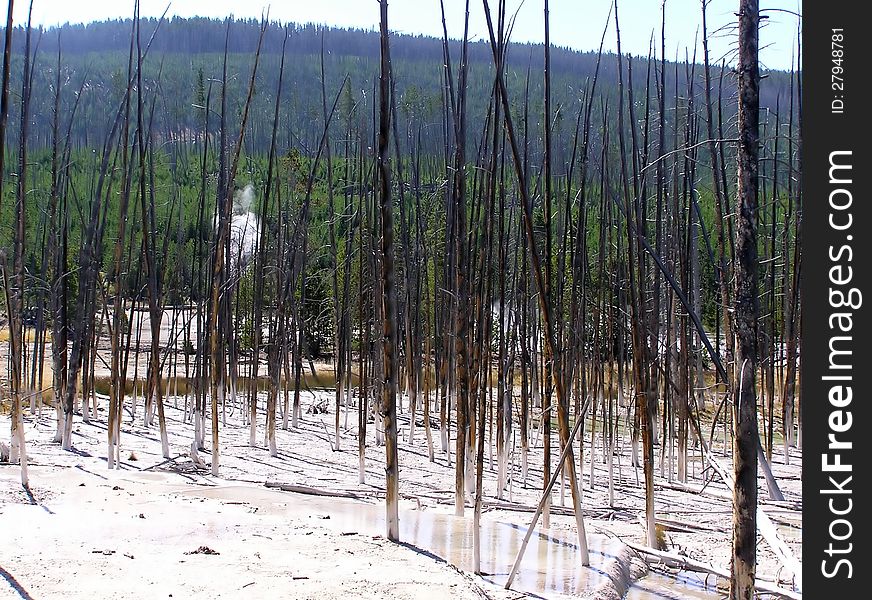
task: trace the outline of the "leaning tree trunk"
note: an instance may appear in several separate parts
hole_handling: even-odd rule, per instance
[[[739,52],[738,81],[739,106],[738,191],[738,210],[735,269],[736,285],[735,315],[737,359],[734,468],[735,482],[733,497],[733,531],[730,596],[734,600],[749,600],[753,598],[756,561],[757,451],[758,441],[755,380],[757,358],[756,325],[758,317],[756,223],[757,204],[759,76],[758,53],[758,33],[759,9],[758,0],[741,0],[739,14]]]
[[[513,124],[509,99],[503,74],[504,47],[502,43],[497,44],[488,1],[483,0],[485,14],[495,67],[497,91],[503,106],[503,120],[511,150],[522,203],[524,224],[530,257],[531,269],[534,276],[538,295],[538,301],[544,332],[544,341],[554,362],[553,372],[561,373],[561,354],[557,351],[554,333],[554,316],[546,295],[542,266],[535,241],[532,211],[525,173]],[[568,405],[562,378],[557,376],[553,382],[557,400],[558,428],[564,456],[559,460],[559,469],[566,469],[572,495],[573,511],[576,521],[579,546],[579,556],[581,564],[585,566],[589,565],[589,555],[574,455],[571,448],[571,439],[569,426]]]

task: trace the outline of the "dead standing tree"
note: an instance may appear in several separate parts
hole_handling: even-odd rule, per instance
[[[532,210],[521,157],[513,124],[508,95],[503,74],[503,48],[497,44],[488,1],[483,2],[496,71],[497,89],[503,109],[504,123],[510,146],[517,178],[519,182],[518,188],[521,193],[524,226],[528,243],[529,259],[537,288],[539,305],[544,333],[544,341],[554,362],[553,371],[561,374],[561,354],[556,347],[552,310],[545,293],[545,286],[541,262],[535,242]],[[581,498],[571,440],[569,425],[568,404],[562,377],[556,377],[554,381],[557,403],[560,440],[563,450],[558,469],[566,469],[573,501],[573,512],[575,516],[579,541],[580,561],[585,566],[589,564],[588,548],[581,506]],[[534,520],[530,530],[536,525]]]
[[[113,307],[111,346],[111,377],[109,411],[107,417],[107,465],[110,470],[120,461],[120,429],[125,382],[122,378],[122,360],[121,347],[123,336],[124,295],[123,250],[127,227],[129,202],[131,193],[130,178],[126,176],[120,192],[118,229],[113,252],[113,268],[111,279],[115,288]],[[122,173],[128,174],[129,156],[128,152],[130,111],[130,96],[125,97],[125,113],[123,129],[121,137]],[[128,79],[132,78],[134,45],[135,35],[131,34],[127,71]],[[134,10],[138,12],[138,2]],[[142,65],[138,64],[137,69]]]
[[[146,403],[156,400],[163,458],[170,458],[169,448],[161,384],[161,369],[159,361],[160,345],[160,326],[163,312],[160,303],[159,277],[156,256],[156,232],[154,198],[152,194],[146,195],[146,152],[150,142],[150,131],[146,132],[144,121],[142,69],[142,53],[140,35],[140,23],[137,3],[136,26],[136,40],[137,62],[136,78],[137,122],[137,142],[139,166],[138,180],[142,225],[142,246],[147,280],[149,321],[151,332],[151,346],[149,356],[149,370],[146,389]],[[146,408],[146,423],[151,419]]]
[[[388,159],[390,123],[390,59],[388,29],[388,9],[387,0],[380,0],[380,58],[378,154],[379,196],[381,231],[381,252],[383,295],[383,345],[384,355],[382,397],[380,412],[384,423],[386,464],[386,522],[388,540],[399,542],[396,398],[397,336],[397,308],[394,271],[393,220]]]
[[[467,451],[470,428],[470,399],[471,393],[468,338],[469,328],[469,283],[466,276],[467,251],[466,200],[466,103],[467,93],[469,4],[468,0],[465,4],[464,32],[456,95],[454,89],[448,50],[448,39],[445,27],[443,6],[443,29],[445,36],[446,73],[453,117],[455,147],[451,196],[451,246],[449,251],[454,289],[454,351],[453,356],[455,384],[454,391],[457,418],[455,478],[455,515],[462,516],[464,512],[465,494],[469,462],[472,458]]]
[[[544,116],[543,120],[544,136],[544,172],[543,225],[545,230],[544,293],[546,302],[553,307],[555,302],[552,293],[553,263],[551,214],[552,210],[552,132],[550,42],[550,15],[548,0],[544,2]],[[542,423],[543,447],[543,490],[547,489],[551,471],[551,429],[552,415],[551,398],[553,389],[554,367],[553,349],[550,344],[546,344],[544,358],[544,392],[542,408],[543,418]],[[542,517],[544,527],[550,527],[550,494],[547,495]]]
[[[735,313],[737,373],[734,393],[735,411],[735,442],[734,451],[733,530],[730,593],[731,600],[749,600],[753,598],[756,562],[757,453],[759,444],[757,425],[756,393],[758,297],[757,266],[757,212],[759,117],[759,74],[758,51],[759,29],[759,0],[739,0],[739,62],[738,67],[739,121],[737,227],[735,269],[736,283]]]
[[[21,391],[23,372],[23,331],[22,320],[24,305],[24,247],[26,208],[27,146],[31,80],[31,23],[32,1],[29,8],[25,39],[25,50],[22,79],[21,112],[20,116],[18,181],[16,193],[13,259],[13,287],[10,291],[5,254],[0,257],[0,267],[3,273],[3,283],[9,320],[11,367],[10,389],[12,397],[10,462],[19,462],[22,487],[28,489],[27,457],[22,416]],[[0,137],[0,145],[5,144],[6,99],[9,67],[7,58],[10,48],[11,38],[7,32],[6,56],[4,56],[3,131]],[[10,28],[13,5],[10,1],[9,8]],[[2,178],[2,159],[0,159],[0,178]]]
[[[213,258],[210,327],[212,430],[212,452],[211,469],[214,476],[218,475],[219,461],[217,406],[218,397],[225,398],[224,360],[224,348],[220,338],[226,330],[221,325],[221,319],[226,317],[225,312],[221,310],[221,293],[227,289],[226,283],[228,278],[225,267],[225,246],[229,240],[230,215],[232,206],[232,185],[235,178],[244,140],[251,102],[254,94],[255,82],[263,39],[267,26],[267,16],[262,19],[246,101],[243,108],[239,135],[224,187],[219,186],[218,207],[219,216],[217,238]],[[223,81],[221,122],[223,133],[226,117],[226,87],[227,81],[226,64],[226,41]],[[222,143],[221,153],[223,157],[225,151]]]
[[[639,312],[644,282],[643,256],[638,246],[638,239],[642,234],[633,235],[640,226],[635,223],[638,219],[640,198],[637,189],[631,197],[628,179],[624,133],[624,90],[618,4],[615,0],[615,24],[617,40],[618,77],[619,95],[618,121],[621,162],[621,177],[623,197],[627,203],[625,214],[625,220],[627,231],[627,249],[631,318],[631,328],[633,351],[633,364],[637,418],[639,419],[642,439],[646,507],[645,511],[648,546],[656,547],[655,528],[653,473],[653,438],[651,434],[651,415],[649,409],[649,402],[652,396],[651,373],[649,355],[649,347],[645,338],[643,318]],[[633,206],[628,205],[632,198]]]
[[[229,233],[229,201],[225,188],[227,184],[225,177],[226,145],[226,96],[227,74],[227,48],[229,36],[229,20],[226,33],[223,65],[220,122],[218,185],[216,204],[216,217],[217,227],[215,243],[213,250],[208,332],[210,359],[209,367],[210,375],[211,421],[212,444],[211,469],[213,475],[217,477],[219,468],[218,415],[219,392],[222,404],[224,399],[224,365],[221,335],[224,329],[221,325],[219,313],[224,264],[224,246]]]
[[[267,174],[260,220],[260,234],[255,266],[255,298],[263,297],[265,263],[269,229],[266,225],[268,216],[273,185],[273,173],[276,160],[276,152],[280,105],[284,78],[285,52],[289,32],[287,26],[284,31],[275,103],[270,147],[267,162]],[[279,331],[284,332],[280,321],[271,328],[267,354],[269,379],[271,383],[268,394],[266,421],[266,441],[271,456],[277,456],[275,431],[276,419],[276,410],[279,388],[280,359],[281,355],[280,347],[282,336],[277,335]],[[256,300],[254,307],[254,351],[252,379],[257,386],[262,339],[263,303]],[[251,406],[251,427],[253,431],[256,424],[256,408],[257,396],[256,391]],[[276,316],[281,320],[281,312],[277,305]],[[280,285],[276,285],[276,290],[280,290]],[[277,215],[282,214],[279,208]]]

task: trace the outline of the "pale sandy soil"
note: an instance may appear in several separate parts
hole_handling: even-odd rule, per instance
[[[218,479],[195,467],[188,454],[194,430],[169,399],[167,409],[171,462],[161,458],[157,428],[143,429],[141,407],[134,422],[126,411],[122,436],[122,470],[107,470],[104,411],[91,425],[76,421],[73,438],[75,452],[65,452],[51,441],[55,428],[53,409],[44,409],[42,419],[26,415],[32,498],[21,491],[18,467],[0,464],[0,599],[15,598],[496,598],[592,596],[606,581],[610,563],[622,546],[615,537],[638,543],[644,541],[640,520],[645,496],[629,463],[629,444],[624,444],[616,477],[614,506],[609,507],[605,468],[597,442],[594,485],[591,489],[588,435],[583,466],[584,503],[593,570],[578,567],[574,521],[561,506],[561,493],[554,489],[551,527],[534,536],[513,591],[502,589],[541,488],[541,448],[532,452],[527,486],[521,480],[518,452],[513,459],[514,479],[499,502],[496,497],[496,459],[491,467],[486,449],[483,578],[470,574],[469,529],[471,503],[464,519],[453,517],[454,468],[439,449],[438,430],[434,430],[436,462],[428,462],[424,429],[419,425],[413,444],[408,442],[408,409],[400,418],[401,535],[406,545],[391,544],[383,536],[384,452],[374,444],[372,423],[368,425],[366,483],[359,484],[355,409],[351,409],[339,452],[331,450],[333,414],[305,413],[315,399],[309,392],[303,398],[304,415],[298,430],[277,431],[279,457],[270,457],[263,442],[263,414],[259,413],[258,448],[248,448],[248,427],[240,424],[239,408],[228,412],[227,425],[221,427],[221,473]],[[656,504],[658,518],[664,520],[671,549],[722,568],[729,567],[730,507],[726,486],[715,478],[699,496],[658,477]],[[801,457],[797,452],[785,466],[777,456],[773,467],[788,501],[763,504],[797,557],[801,559]],[[627,599],[721,598],[712,576],[706,590],[693,575],[688,583],[665,577],[656,569],[626,595]],[[761,537],[758,544],[759,574],[789,588],[790,580]],[[359,499],[317,497],[268,488],[265,484],[290,484],[354,495]],[[8,441],[9,417],[0,415],[0,438]],[[686,489],[699,492],[702,482],[693,478]],[[203,545],[219,554],[192,553]],[[209,464],[209,451],[200,451],[200,457]],[[761,477],[761,500],[767,497]]]
[[[38,437],[31,435],[31,499],[17,486],[18,470],[12,466],[0,466],[0,569],[0,598],[247,598],[482,598],[478,583],[443,562],[385,540],[382,535],[331,528],[328,511],[309,508],[296,495],[264,488],[262,484],[227,481],[193,473],[183,474],[139,469],[159,459],[143,448],[150,444],[134,443],[134,435],[126,436],[125,458],[135,453],[138,461],[125,461],[123,471],[107,471],[105,460],[92,455],[102,448],[102,429],[82,424],[75,429],[77,453],[65,453]],[[202,546],[215,550],[218,554],[195,553]],[[491,590],[490,597],[503,597]],[[182,464],[179,471],[191,471]]]

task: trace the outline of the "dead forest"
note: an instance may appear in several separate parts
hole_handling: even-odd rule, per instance
[[[104,471],[143,470],[146,447],[158,467],[226,483],[245,478],[248,459],[259,483],[309,495],[358,497],[367,489],[379,508],[381,533],[389,542],[405,542],[401,524],[414,495],[421,511],[421,472],[434,477],[431,504],[472,525],[470,573],[492,576],[492,589],[512,586],[534,532],[561,529],[574,549],[568,562],[587,569],[598,543],[589,541],[623,518],[619,537],[649,569],[713,575],[730,599],[801,598],[800,558],[784,532],[801,528],[799,370],[802,195],[800,185],[801,72],[761,73],[758,54],[765,18],[756,0],[736,1],[734,29],[713,31],[706,25],[711,0],[698,1],[700,52],[675,48],[665,16],[653,29],[646,57],[621,52],[621,22],[632,17],[630,3],[612,2],[592,73],[574,79],[571,102],[552,82],[549,0],[541,2],[543,40],[528,56],[512,52],[513,12],[504,0],[440,2],[443,31],[437,88],[424,101],[406,66],[397,74],[387,0],[379,0],[378,61],[366,62],[365,73],[337,70],[327,33],[310,59],[315,83],[308,87],[307,131],[292,132],[286,118],[299,78],[288,78],[290,28],[263,15],[255,44],[242,58],[228,50],[237,21],[228,17],[216,72],[200,70],[183,102],[195,125],[176,120],[162,55],[152,50],[170,21],[165,16],[145,28],[136,1],[114,90],[94,86],[90,73],[68,67],[60,32],[14,24],[9,0],[0,91],[0,278],[3,321],[0,473],[17,475],[24,490],[38,489],[49,457],[80,452],[85,434]],[[482,567],[482,523],[495,515],[515,520],[522,542],[505,551],[509,572]],[[343,464],[336,485],[259,469],[288,460],[289,454]],[[699,528],[719,534],[723,568],[692,553]],[[713,35],[735,38],[731,56],[711,57],[708,43]],[[470,41],[469,14],[483,10],[489,38]],[[89,139],[77,132],[96,114],[109,116]],[[675,498],[693,497],[691,509],[681,518],[670,512]],[[449,31],[447,11],[466,13],[464,31]],[[625,597],[635,574],[608,597]],[[616,39],[617,52],[603,52],[604,40]],[[761,577],[757,553],[770,552]],[[469,58],[485,47],[488,63]],[[88,108],[100,94],[104,112]]]

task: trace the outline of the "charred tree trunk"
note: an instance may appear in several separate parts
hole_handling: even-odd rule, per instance
[[[757,215],[759,120],[759,66],[758,62],[759,8],[757,0],[741,0],[739,10],[739,55],[738,76],[739,116],[738,179],[738,211],[735,266],[736,288],[735,321],[736,325],[737,373],[734,393],[735,419],[733,526],[730,596],[731,600],[751,600],[754,596],[756,556],[757,462],[758,439],[756,397],[758,292],[757,279]]]
[[[28,128],[29,121],[31,80],[31,25],[32,1],[29,6],[26,30],[23,68],[19,139],[18,173],[15,208],[15,224],[13,240],[13,264],[12,289],[6,271],[6,256],[1,256],[7,309],[9,318],[11,372],[10,389],[12,398],[11,423],[11,441],[10,462],[20,462],[21,485],[27,490],[29,485],[21,398],[24,367],[23,313],[24,309],[24,260],[26,225],[26,216]],[[5,144],[5,130],[0,138],[0,145]],[[0,179],[3,175],[3,165],[0,161]],[[12,13],[12,1],[8,10]]]
[[[504,123],[513,158],[523,209],[524,226],[529,247],[531,268],[535,279],[544,332],[544,340],[554,361],[554,372],[561,373],[560,353],[556,351],[554,320],[552,309],[545,294],[545,287],[541,261],[535,244],[532,211],[520,153],[514,129],[507,90],[502,72],[504,48],[497,46],[488,0],[483,0],[496,72],[498,94],[503,106]],[[589,564],[588,548],[583,516],[581,510],[581,499],[574,456],[570,443],[568,404],[562,378],[557,376],[554,381],[557,403],[560,440],[563,447],[563,457],[560,462],[559,469],[566,469],[572,494],[573,508],[576,522],[580,553],[580,561],[584,566]]]
[[[390,541],[399,542],[397,434],[396,411],[397,326],[396,296],[394,266],[394,238],[389,166],[388,161],[390,122],[390,58],[388,28],[388,0],[380,0],[380,55],[378,157],[382,276],[383,288],[383,341],[384,355],[381,415],[384,423],[386,462],[386,514],[387,536]]]
[[[127,225],[127,217],[130,195],[130,177],[127,178],[129,158],[128,152],[129,138],[129,123],[130,103],[128,98],[125,104],[125,118],[121,140],[122,152],[122,171],[125,175],[125,181],[122,186],[119,208],[119,217],[118,230],[114,250],[114,271],[112,279],[115,287],[115,295],[113,307],[111,351],[111,378],[109,412],[107,418],[107,434],[108,438],[107,465],[110,470],[120,463],[120,435],[121,407],[123,403],[126,382],[121,377],[122,354],[121,349],[124,311],[123,302],[124,295],[123,254]],[[128,62],[128,79],[132,78],[134,37],[132,34]]]

